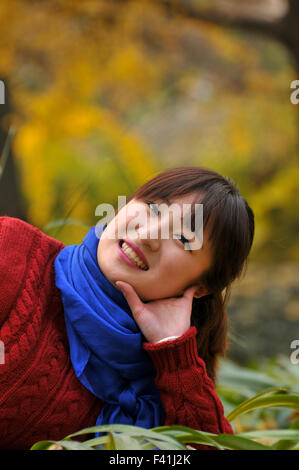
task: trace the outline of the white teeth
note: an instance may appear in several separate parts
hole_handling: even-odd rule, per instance
[[[121,246],[121,248],[134,263],[139,267],[144,270],[147,270],[148,268],[136,254],[132,248],[125,242],[123,242]]]

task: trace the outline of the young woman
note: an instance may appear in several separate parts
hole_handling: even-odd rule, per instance
[[[254,234],[254,214],[231,180],[203,167],[180,167],[167,170],[147,182],[132,195],[127,204],[108,225],[92,227],[80,245],[66,246],[23,221],[8,217],[0,217],[0,338],[5,348],[5,360],[0,366],[0,425],[2,449],[26,449],[39,440],[57,440],[72,432],[97,424],[117,423],[132,424],[149,428],[161,425],[179,424],[214,433],[234,433],[224,416],[223,407],[215,391],[218,356],[224,356],[227,346],[227,326],[226,309],[232,282],[242,274],[251,248]],[[191,206],[191,224],[179,234],[173,217],[166,219],[156,210],[160,203]],[[196,235],[196,204],[203,204],[203,244],[195,249],[190,249]],[[137,222],[135,238],[130,236],[133,217],[140,212],[147,216]],[[164,222],[169,222],[169,237],[160,236]],[[212,449],[208,446],[193,446],[198,449]],[[125,232],[125,237],[120,238],[115,234]],[[151,236],[155,227],[159,236]]]

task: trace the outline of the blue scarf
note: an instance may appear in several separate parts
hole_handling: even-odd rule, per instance
[[[106,226],[97,226],[90,229],[80,245],[67,246],[59,253],[55,260],[56,286],[61,290],[67,334],[69,340],[71,361],[76,375],[82,384],[96,396],[106,402],[101,411],[96,424],[127,424],[150,428],[164,424],[164,410],[154,381],[155,369],[146,351],[142,349],[142,342],[146,341],[133,317],[129,306],[123,294],[113,286],[100,270],[97,259],[97,251],[99,240]]]

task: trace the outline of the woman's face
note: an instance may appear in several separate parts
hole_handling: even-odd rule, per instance
[[[209,293],[195,280],[212,265],[212,251],[203,233],[203,243],[201,248],[189,250],[184,248],[187,243],[185,239],[195,240],[194,234],[188,229],[184,230],[184,239],[173,238],[173,234],[181,236],[183,231],[178,232],[172,216],[168,217],[162,216],[156,213],[147,202],[132,199],[127,205],[123,207],[105,229],[99,241],[97,255],[99,267],[103,273],[112,284],[119,280],[131,284],[141,299],[147,301],[183,295],[185,290],[194,285],[198,286],[195,296],[200,297]],[[170,201],[179,205],[183,215],[183,204],[191,204],[194,199],[194,194],[181,196]],[[136,266],[136,257],[129,248],[139,250],[139,258],[145,257],[149,269],[145,270]],[[169,235],[166,239],[161,237],[162,224],[169,224]],[[158,206],[162,201],[150,201]],[[151,235],[156,232],[156,239]],[[135,216],[142,215],[141,219]]]

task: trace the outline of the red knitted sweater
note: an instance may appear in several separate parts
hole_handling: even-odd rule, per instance
[[[0,361],[0,450],[27,449],[39,440],[58,440],[73,432],[94,425],[104,402],[92,395],[76,378],[70,360],[68,341],[64,321],[63,308],[59,291],[55,285],[54,260],[64,245],[36,228],[18,219],[0,216],[0,340],[5,352],[4,361]],[[144,343],[143,347],[148,353],[156,369],[156,382],[166,414],[165,425],[179,424],[214,433],[233,433],[232,428],[224,416],[223,407],[207,374],[203,360],[198,357],[196,343],[196,327],[191,327],[182,337],[157,344]],[[193,446],[199,449],[212,449],[207,446]]]

